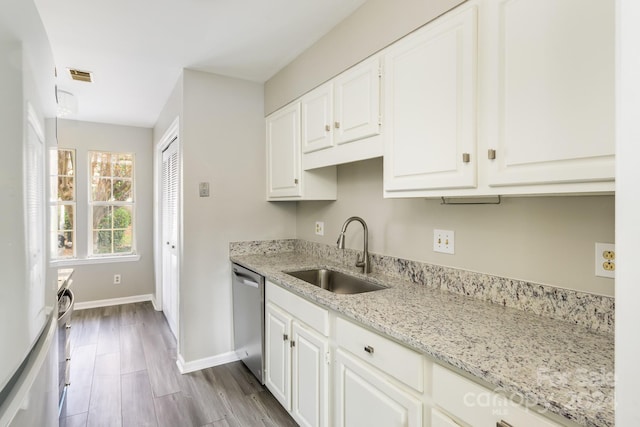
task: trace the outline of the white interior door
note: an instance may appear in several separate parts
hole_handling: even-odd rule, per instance
[[[178,195],[179,189],[179,160],[178,143],[176,137],[162,153],[162,298],[163,312],[173,333],[177,338],[178,299],[179,277],[178,270],[179,266],[178,259],[178,217],[179,199]]]

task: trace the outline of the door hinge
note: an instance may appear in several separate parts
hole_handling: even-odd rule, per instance
[[[488,159],[492,160],[496,159],[496,150],[494,149],[489,149],[488,152]]]
[[[287,334],[283,334],[283,341],[287,341],[289,339]]]
[[[290,346],[291,348],[295,347],[295,341],[293,340],[290,341]]]

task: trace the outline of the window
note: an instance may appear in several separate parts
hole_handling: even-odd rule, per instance
[[[76,256],[75,246],[76,220],[75,222],[76,201],[75,181],[76,177],[75,158],[75,149],[57,149],[50,152],[50,181],[51,189],[50,194],[51,224],[51,255],[52,259],[72,258]]]
[[[90,256],[123,255],[135,253],[134,225],[134,155],[130,153],[116,153],[100,151],[89,151],[89,206],[91,233]]]

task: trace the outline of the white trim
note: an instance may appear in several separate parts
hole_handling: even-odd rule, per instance
[[[183,374],[217,366],[222,365],[240,360],[234,351],[225,353],[188,362],[186,362],[181,354],[178,354],[176,364],[181,374]]]
[[[136,255],[111,256],[105,257],[75,258],[63,259],[59,259],[50,261],[50,267],[61,267],[81,265],[104,264],[110,263],[131,262],[135,262],[141,260],[141,255],[136,254]]]
[[[75,310],[81,310],[93,308],[105,307],[126,304],[142,302],[149,301],[153,302],[153,294],[145,294],[134,296],[124,297],[107,299],[75,303]],[[154,306],[155,309],[155,303]]]

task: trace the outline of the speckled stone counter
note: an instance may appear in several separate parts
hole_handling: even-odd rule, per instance
[[[427,286],[421,286],[402,279],[375,271],[368,275],[369,280],[389,287],[380,291],[351,295],[336,295],[288,275],[284,272],[311,268],[326,267],[356,275],[362,275],[334,261],[300,252],[281,252],[239,255],[232,252],[231,260],[264,275],[270,280],[299,295],[359,322],[439,361],[456,367],[485,381],[501,391],[540,406],[565,418],[586,426],[614,426],[614,338],[612,334],[598,332],[581,325],[541,316],[520,310]],[[281,250],[288,250],[293,246],[285,245]]]

